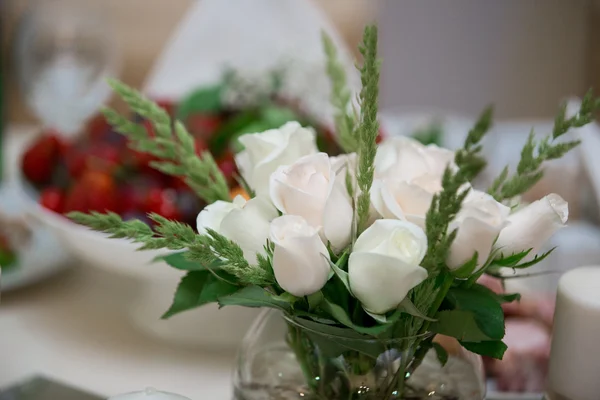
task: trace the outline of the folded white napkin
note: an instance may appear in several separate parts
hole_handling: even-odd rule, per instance
[[[332,109],[329,103],[330,88],[325,69],[325,59],[321,39],[321,31],[327,32],[339,49],[339,56],[346,68],[351,87],[355,90],[359,87],[359,78],[349,52],[334,28],[320,9],[309,0],[201,0],[193,3],[158,59],[145,85],[144,92],[154,98],[177,99],[200,86],[213,84],[221,78],[225,67],[230,67],[243,74],[254,76],[266,71],[270,71],[285,64],[287,80],[286,92],[300,100],[302,107],[314,117],[328,123],[332,121]]]

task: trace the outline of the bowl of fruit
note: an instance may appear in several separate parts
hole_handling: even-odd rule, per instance
[[[161,321],[159,311],[167,309],[172,300],[174,286],[182,275],[162,262],[154,262],[162,253],[154,251],[137,251],[138,245],[127,240],[109,240],[107,236],[74,223],[65,216],[70,212],[110,211],[125,219],[140,219],[152,227],[154,222],[146,216],[152,212],[168,219],[182,221],[195,228],[198,213],[205,205],[179,176],[169,175],[151,167],[155,158],[139,149],[130,148],[126,140],[109,125],[103,115],[99,115],[91,121],[77,140],[68,142],[59,132],[46,130],[23,149],[20,160],[21,186],[30,202],[30,214],[52,230],[63,246],[84,264],[135,277],[142,282],[143,292],[131,306],[131,314],[138,326],[155,336],[177,343],[228,347],[237,343],[256,315],[248,310],[231,308],[217,313],[217,308],[208,306]],[[177,103],[164,101],[159,104],[175,119],[182,121],[193,136],[197,153],[210,152],[229,183],[232,198],[243,191],[236,182],[237,172],[234,156],[240,149],[238,139],[241,135],[279,127],[289,121],[296,120],[302,124],[316,127],[319,147],[332,155],[339,151],[329,131],[305,115],[292,104],[273,95],[263,96],[250,102],[224,101],[226,94],[223,85],[199,89]],[[145,130],[144,134],[155,136],[155,127],[138,115],[131,115],[129,119]],[[212,323],[204,324],[208,317]]]

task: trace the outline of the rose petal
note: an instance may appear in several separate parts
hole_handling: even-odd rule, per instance
[[[559,229],[564,227],[568,218],[568,203],[557,194],[550,194],[518,211],[508,217],[509,225],[502,230],[495,245],[500,249],[500,254],[505,256],[521,252],[529,249],[533,249],[523,261],[528,261],[532,260],[544,243]]]
[[[222,221],[220,229],[222,234],[226,237],[235,242],[243,249],[245,259],[251,264],[256,264],[257,260],[257,254],[264,254],[264,247],[269,236],[270,232],[270,222],[278,216],[277,210],[273,206],[267,199],[261,197],[257,197],[248,201],[243,208],[232,210]]]
[[[419,266],[407,264],[396,258],[380,254],[361,252],[354,252],[350,255],[348,272],[353,294],[357,297],[368,311],[378,314],[383,314],[396,307],[406,296],[411,289],[427,278],[427,271]]]

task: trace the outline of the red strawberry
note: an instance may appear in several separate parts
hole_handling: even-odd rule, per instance
[[[232,153],[228,151],[218,160],[217,164],[219,168],[229,183],[233,182],[234,177],[237,172],[237,168],[234,157]]]
[[[53,137],[56,143],[58,150],[59,156],[63,157],[67,155],[71,150],[74,145],[74,142],[68,140],[60,136],[60,134],[57,130],[50,129],[46,131],[45,130],[44,135]]]
[[[11,248],[9,243],[8,238],[3,235],[0,234],[0,250],[8,250]]]
[[[323,138],[329,143],[335,143],[335,135],[333,131],[329,129],[325,128],[324,128],[322,132]]]
[[[77,148],[73,148],[70,153],[66,157],[66,163],[69,174],[72,178],[78,178],[85,171],[87,162],[87,154],[81,150]]]
[[[58,213],[62,213],[65,199],[63,191],[57,188],[51,187],[44,189],[41,193],[39,202],[42,206],[50,210]]]
[[[152,161],[157,160],[157,158],[149,154],[137,151],[128,147],[122,150],[120,158],[122,163],[129,165],[135,169],[139,170],[146,171],[150,170],[149,163]]]
[[[191,116],[187,118],[186,125],[189,131],[195,136],[206,140],[212,137],[215,133],[220,127],[222,123],[221,117],[217,115],[203,114],[197,114]]]
[[[195,153],[200,156],[206,151],[210,151],[209,150],[208,146],[205,141],[199,138],[195,138]]]
[[[106,119],[103,114],[99,114],[90,121],[87,126],[87,130],[89,137],[93,142],[98,141],[102,141],[105,137],[111,130],[111,126]]]
[[[167,186],[176,190],[189,190],[189,187],[185,182],[184,178],[180,177],[176,176],[178,177],[172,176]]]
[[[85,167],[91,170],[104,171],[111,173],[119,166],[121,155],[120,149],[108,143],[98,143],[89,151]]]
[[[145,211],[148,213],[155,213],[171,220],[181,220],[181,214],[176,203],[176,192],[172,189],[167,189],[153,188],[148,193],[145,206]]]
[[[79,181],[78,180],[68,193],[65,204],[65,212],[76,211],[88,212],[93,211],[103,212],[110,211],[117,211],[118,206],[116,186],[112,177],[104,172],[94,171],[86,171]]]
[[[76,182],[71,188],[68,193],[66,197],[63,212],[68,213],[74,211],[85,212],[89,211],[88,201],[87,200],[88,190],[85,185],[80,182]]]
[[[129,183],[120,188],[119,193],[119,213],[122,214],[136,212],[145,208],[146,194],[148,189],[144,187],[139,187],[135,184],[129,184]]]
[[[174,116],[176,106],[174,102],[170,100],[163,99],[161,100],[157,100],[156,103],[159,107],[163,108],[171,117]]]
[[[46,183],[51,179],[55,162],[60,157],[60,141],[55,135],[44,135],[37,140],[25,153],[22,160],[22,169],[25,176],[32,182],[38,184],[42,184]]]
[[[386,135],[382,128],[380,128],[378,132],[378,134],[376,138],[376,142],[377,144],[381,143],[384,139]]]
[[[102,212],[109,211],[118,211],[117,190],[113,178],[109,175],[102,172],[90,171],[83,177],[82,181],[88,188],[88,202],[90,210]]]

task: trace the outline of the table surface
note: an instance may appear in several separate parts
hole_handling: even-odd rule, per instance
[[[211,354],[190,349],[176,348],[143,336],[130,323],[123,306],[136,291],[137,282],[96,269],[76,266],[67,272],[35,286],[2,295],[0,310],[0,387],[5,387],[33,375],[43,375],[105,397],[115,394],[152,387],[181,394],[193,399],[227,399],[231,397],[230,378],[235,359],[233,352]]]

